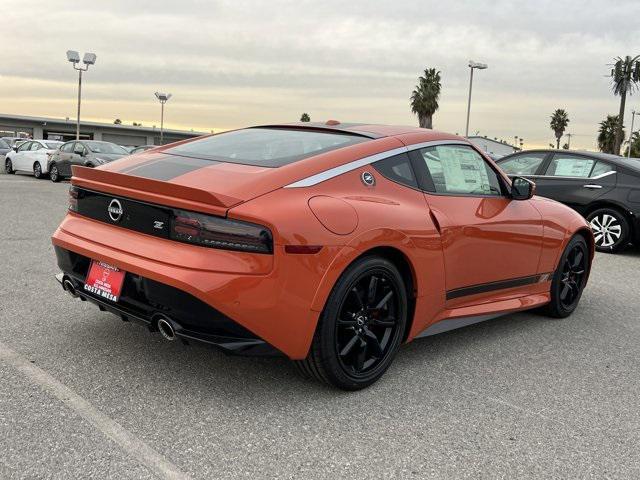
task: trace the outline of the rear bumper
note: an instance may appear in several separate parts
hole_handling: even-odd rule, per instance
[[[126,272],[125,282],[130,278],[155,287],[158,292],[177,291],[190,298],[188,307],[171,317],[186,330],[182,332],[185,339],[195,331],[205,342],[209,335],[219,335],[214,326],[223,317],[243,330],[239,338],[246,339],[246,332],[292,359],[301,359],[306,357],[321,312],[313,305],[326,272],[341,247],[326,247],[317,255],[289,255],[284,252],[284,247],[276,245],[274,255],[257,256],[183,244],[142,234],[74,215],[68,215],[53,235],[52,241],[56,251],[65,251],[77,258],[83,258],[84,266],[78,270],[58,259],[60,270],[73,278],[75,285],[82,289],[90,258],[100,260],[118,267]],[[148,309],[145,300],[131,303],[140,310],[126,308],[129,304],[105,305],[105,300],[92,297],[88,292],[83,292],[83,298],[117,314],[149,323],[155,311]],[[154,296],[151,306],[162,305],[165,293]],[[201,325],[188,316],[190,311],[201,312],[196,316],[204,321]],[[194,299],[200,307],[195,308]],[[217,338],[212,343],[219,343]]]
[[[180,339],[184,344],[188,344],[192,341],[205,344],[219,349],[228,354],[237,355],[260,356],[274,356],[282,354],[278,350],[248,332],[244,337],[238,332],[228,332],[219,327],[210,332],[186,328],[172,317],[162,313],[162,317],[171,324],[176,338]],[[107,311],[116,315],[126,322],[133,321],[147,326],[152,333],[158,331],[157,320],[160,312],[149,309],[138,309],[113,303],[100,298],[88,292],[83,289],[83,282],[76,277],[65,273],[61,273],[54,276],[62,288],[73,296],[83,301],[88,301],[98,306],[101,311]],[[67,281],[72,283],[74,290],[69,289]]]

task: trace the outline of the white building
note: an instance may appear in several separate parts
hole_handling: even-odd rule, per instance
[[[484,152],[500,157],[519,151],[520,149],[513,146],[507,143],[481,136],[469,136],[468,140]]]

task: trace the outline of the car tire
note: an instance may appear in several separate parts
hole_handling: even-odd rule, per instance
[[[577,307],[587,280],[590,269],[590,253],[585,239],[580,235],[575,235],[569,242],[562,255],[557,268],[553,275],[551,286],[551,301],[542,309],[543,313],[555,318],[564,318],[569,316]]]
[[[14,174],[15,172],[12,167],[12,163],[10,159],[6,159],[5,162],[5,173],[8,174]]]
[[[341,276],[333,288],[322,313],[307,358],[295,362],[302,374],[341,389],[350,391],[362,389],[372,384],[382,376],[391,364],[403,340],[407,321],[408,304],[405,283],[397,267],[387,259],[377,256],[366,256],[353,263]]]
[[[39,162],[35,162],[33,168],[34,176],[36,179],[40,179],[43,177],[42,170],[41,166]]]
[[[61,178],[57,165],[54,163],[52,163],[49,168],[49,176],[51,181],[55,183],[60,182]]]
[[[600,252],[611,253],[617,252],[626,247],[630,240],[630,230],[629,223],[625,216],[618,210],[611,208],[601,208],[592,212],[588,215],[587,219],[590,224],[594,234],[596,250]]]

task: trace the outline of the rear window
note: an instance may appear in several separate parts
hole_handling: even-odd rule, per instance
[[[266,167],[280,167],[321,153],[367,141],[366,137],[344,133],[318,131],[271,128],[251,128],[216,135],[193,141],[168,149],[165,153],[216,161]]]
[[[85,141],[86,146],[94,153],[113,154],[120,154],[124,155],[128,154],[128,151],[118,145],[111,143],[107,142],[93,141]]]
[[[57,149],[63,143],[59,142],[44,142],[47,148],[50,149]]]

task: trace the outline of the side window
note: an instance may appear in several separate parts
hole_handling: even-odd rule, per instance
[[[82,155],[85,150],[83,145],[80,143],[76,142],[75,147],[74,145],[73,153],[80,155]]]
[[[382,175],[389,180],[399,183],[412,188],[419,188],[409,158],[406,154],[401,154],[377,162],[373,164],[374,168]]]
[[[32,142],[25,142],[19,146],[17,151],[22,152],[29,150],[31,146]]]
[[[601,161],[597,161],[591,172],[592,173],[588,176],[591,178],[613,171],[615,171],[615,167],[605,162]]]
[[[539,167],[542,163],[546,155],[543,151],[538,153],[523,153],[515,155],[503,161],[498,161],[498,164],[504,172],[510,175],[535,175]]]
[[[555,154],[547,169],[545,175],[550,176],[575,177],[585,178],[589,177],[590,173],[595,162],[594,160],[586,157],[579,156],[568,154]]]
[[[422,149],[419,151],[433,184],[433,190],[437,193],[456,195],[491,195],[498,196],[502,194],[501,185],[497,174],[479,154],[470,147],[463,145],[442,145]],[[424,182],[428,185],[431,182]]]
[[[69,153],[73,151],[74,142],[70,142],[65,144],[59,149],[64,152]]]
[[[32,142],[32,144],[30,150],[31,151],[36,151],[43,147],[37,142]]]

